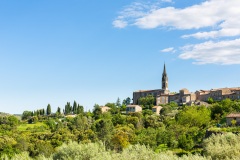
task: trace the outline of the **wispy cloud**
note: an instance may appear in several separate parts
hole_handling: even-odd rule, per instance
[[[170,52],[174,53],[175,51],[173,47],[169,47],[171,48],[166,48],[161,50],[160,52],[165,52],[163,53]]]
[[[153,1],[147,1],[143,3],[137,2],[135,2],[129,5],[124,7],[122,11],[119,12],[119,16],[113,21],[113,26],[117,28],[124,28],[128,26],[129,25],[127,24],[132,25],[135,23],[136,19],[143,17],[147,15],[151,12],[155,10],[160,8],[160,4],[165,3],[172,3],[172,0],[155,0]],[[121,23],[124,22],[125,25],[117,25],[115,24]]]
[[[240,46],[239,42],[240,36],[240,0],[207,0],[204,2],[183,8],[177,8],[173,6],[161,7],[163,1],[172,3],[172,0],[162,0],[161,3],[152,3],[150,4],[134,3],[124,9],[116,20],[122,20],[128,24],[121,27],[134,26],[143,29],[152,29],[159,28],[163,29],[188,30],[188,34],[183,33],[182,38],[193,38],[205,40],[205,41],[198,44],[195,44],[182,47],[183,53],[178,57],[182,59],[191,59],[195,60],[195,64],[206,64],[210,63],[219,64],[240,64]],[[172,52],[173,48],[167,48],[160,51],[162,52]]]
[[[113,21],[113,26],[117,28],[124,28],[128,25],[126,21],[122,20],[117,20]]]
[[[217,42],[209,41],[202,43],[194,45],[189,45],[182,47],[182,54],[179,55],[179,58],[184,59],[192,59],[194,60],[194,64],[218,64],[225,65],[236,64],[240,64],[240,39],[237,39],[233,40],[228,40]]]
[[[147,4],[139,3],[134,3],[123,10],[120,14],[120,19],[125,20],[129,22],[129,24],[134,25],[140,28],[147,29],[151,29],[159,27],[166,27],[178,29],[182,30],[189,29],[198,29],[208,27],[212,27],[212,30],[208,32],[198,32],[194,34],[188,35],[184,35],[185,38],[191,37],[200,38],[211,38],[225,36],[233,36],[240,35],[239,27],[240,25],[239,19],[240,17],[240,2],[236,0],[208,0],[208,1],[195,5],[181,9],[173,7],[169,7],[161,8],[160,3]],[[170,1],[167,0],[167,2],[172,2]]]

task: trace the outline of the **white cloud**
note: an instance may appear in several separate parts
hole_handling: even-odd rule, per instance
[[[162,0],[162,2],[165,2],[172,3],[172,0]]]
[[[173,47],[169,47],[171,48],[166,48],[160,51],[163,52],[175,52],[175,51]]]
[[[113,21],[113,26],[117,28],[124,28],[128,25],[126,21],[120,20],[117,20]]]
[[[191,59],[195,61],[194,64],[220,64],[224,65],[231,64],[240,64],[240,0],[205,0],[204,2],[183,8],[177,8],[173,6],[161,7],[162,1],[174,3],[170,0],[163,0],[156,3],[134,3],[124,9],[116,20],[121,20],[125,22],[130,26],[135,26],[144,29],[152,29],[159,28],[163,29],[188,30],[188,34],[183,33],[182,38],[193,38],[205,40],[205,41],[198,44],[188,45],[182,47],[182,54],[178,55],[180,59]],[[167,48],[160,51],[162,52],[175,52],[174,48]],[[212,41],[207,40],[212,38]],[[128,27],[126,25],[121,27]],[[189,32],[193,32],[190,35]]]
[[[232,36],[240,36],[240,0],[207,0],[205,2],[184,8],[180,8],[170,7],[161,8],[161,3],[157,3],[151,4],[134,3],[123,10],[120,14],[122,20],[126,20],[132,25],[145,29],[151,29],[161,27],[165,27],[183,30],[190,29],[200,29],[210,27],[210,31],[199,32],[192,34],[182,36],[185,38],[193,37],[196,38],[212,38]],[[172,2],[169,0],[163,0],[165,1]]]
[[[124,28],[128,25],[122,25],[122,22],[124,22],[124,24],[129,24],[133,25],[135,20],[135,19],[146,16],[150,12],[160,8],[160,5],[163,3],[172,3],[172,0],[156,0],[152,1],[148,1],[144,3],[136,2],[133,3],[123,8],[123,9],[120,13],[119,11],[119,15],[113,22],[113,26],[117,28]],[[120,25],[117,24],[121,23],[120,24]]]
[[[179,58],[184,59],[191,59],[195,60],[194,64],[220,64],[225,65],[236,64],[240,64],[240,47],[239,49],[240,43],[240,39],[237,39],[233,40],[228,40],[217,42],[209,41],[202,43],[194,45],[188,45],[183,47],[182,49],[183,53],[179,55]]]

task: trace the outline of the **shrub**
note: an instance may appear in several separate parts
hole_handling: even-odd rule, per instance
[[[210,156],[214,159],[234,159],[240,157],[240,142],[239,144],[240,139],[240,135],[236,135],[232,133],[224,133],[226,134],[221,134],[213,135],[204,141],[203,145],[204,147],[205,155]]]
[[[56,152],[53,156],[53,159],[56,160],[65,160],[65,159],[69,160],[73,160],[77,159],[86,160],[93,159],[91,158],[97,157],[102,154],[105,153],[105,148],[103,144],[101,143],[95,143],[79,144],[76,142],[69,142],[68,144],[64,144],[58,148]]]

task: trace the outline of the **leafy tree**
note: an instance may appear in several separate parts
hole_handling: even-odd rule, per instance
[[[109,111],[113,114],[118,114],[119,112],[119,110],[118,105],[117,107],[115,103],[108,103],[104,105],[112,109]]]
[[[143,144],[147,146],[149,146],[153,148],[156,148],[157,144],[156,138],[157,140],[157,134],[158,132],[154,129],[150,127],[148,128],[144,129],[146,128],[144,128],[137,133],[137,135],[136,139],[137,143]]]
[[[99,105],[97,104],[94,105],[93,113],[95,120],[100,119],[102,114],[102,111]]]
[[[153,111],[149,109],[144,110],[142,111],[143,115],[143,116],[152,115],[153,113]]]
[[[111,119],[100,119],[96,121],[95,120],[94,128],[97,134],[99,140],[101,140],[107,148],[109,148],[111,143],[110,144],[111,137],[112,139],[113,127],[114,129]]]
[[[30,116],[31,118],[32,112],[30,111],[24,111],[22,114],[22,120],[25,120],[29,118]]]
[[[70,102],[67,102],[66,106],[65,104],[65,110],[64,111],[65,115],[71,114],[72,110],[72,106],[71,106]]]
[[[182,125],[186,125],[190,127],[197,127],[202,128],[207,127],[211,119],[210,116],[211,113],[209,109],[203,106],[198,107],[196,106],[192,106],[190,107],[185,107],[182,111],[178,113],[176,117],[177,123],[181,124]]]
[[[144,117],[144,124],[145,128],[151,127],[152,128],[157,128],[165,125],[161,122],[160,121],[160,117],[156,115],[148,115]]]
[[[112,116],[112,121],[114,125],[115,126],[119,124],[119,125],[123,125],[126,124],[126,116],[124,115],[118,114],[116,114]]]
[[[77,107],[77,112],[75,113],[79,114],[83,114],[84,112],[84,107],[79,105],[79,103]]]
[[[209,104],[213,104],[214,102],[213,98],[211,97],[209,97],[207,101]]]
[[[131,141],[134,141],[135,136],[134,131],[133,129],[127,126],[122,126],[118,125],[114,130],[114,133],[112,138],[112,142],[115,150],[117,151],[121,151],[128,146],[129,146]]]
[[[194,142],[192,138],[189,134],[187,135],[183,134],[182,136],[181,134],[178,140],[178,146],[183,149],[188,150],[192,149],[194,146]]]
[[[11,115],[7,117],[8,121],[8,124],[12,127],[16,127],[18,125],[19,121],[20,120],[16,119],[18,118],[12,115]]]
[[[164,105],[160,111],[160,115],[163,116],[167,116],[170,112],[171,114],[172,110],[171,106],[167,105],[165,107]]]
[[[147,95],[149,96],[139,98],[138,103],[138,104],[143,106],[143,109],[150,109],[150,111],[155,104],[156,104],[156,100],[155,99],[152,95]]]

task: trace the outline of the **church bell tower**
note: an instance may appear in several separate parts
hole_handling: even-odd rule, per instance
[[[168,77],[166,71],[165,63],[164,62],[164,67],[162,77],[162,90],[164,90],[165,94],[167,90],[168,92]]]

